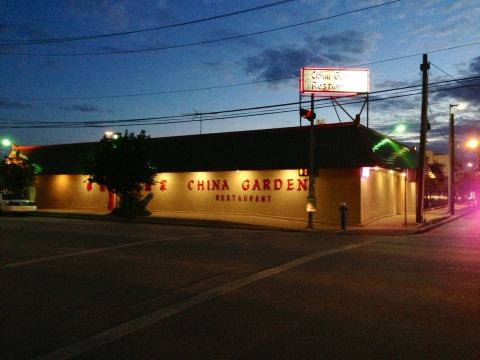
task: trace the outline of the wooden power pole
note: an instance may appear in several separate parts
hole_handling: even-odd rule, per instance
[[[451,215],[455,215],[455,192],[456,194],[455,187],[455,142],[454,119],[454,114],[450,112],[449,125],[449,169],[448,190],[449,210]]]
[[[428,60],[427,54],[423,54],[423,61],[419,68],[422,72],[422,96],[421,115],[420,138],[417,174],[417,191],[416,214],[416,222],[421,224],[424,220],[424,195],[425,173],[425,160],[426,140],[428,121],[428,71],[430,67]]]
[[[315,143],[314,120],[315,115],[312,115],[312,119],[310,119],[309,159],[309,170],[308,168],[309,181],[308,179],[309,184],[308,201],[312,207],[308,213],[308,222],[307,227],[312,228],[314,219],[314,211],[316,211],[315,194]],[[312,92],[311,97],[311,114],[315,114],[314,111],[314,95]]]

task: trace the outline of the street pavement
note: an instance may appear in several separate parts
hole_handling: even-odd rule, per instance
[[[154,211],[150,217],[137,217],[134,222],[141,223],[176,225],[231,228],[267,229],[297,231],[311,231],[329,233],[336,233],[341,231],[340,224],[331,224],[315,222],[313,228],[307,228],[305,221],[272,217],[267,217],[248,215],[201,213],[196,212]],[[478,209],[478,207],[472,207],[462,204],[456,204],[456,214],[451,216],[446,206],[425,210],[423,223],[417,223],[415,214],[401,215],[393,215],[382,217],[363,225],[348,225],[346,231],[341,232],[350,234],[405,235],[428,231],[434,227],[462,217]],[[32,215],[43,217],[52,217],[118,221],[118,219],[105,210],[93,209],[41,209]]]
[[[46,217],[0,217],[0,359],[65,358],[104,359],[108,358],[135,359],[367,359],[381,358],[470,359],[480,358],[478,345],[480,325],[480,213],[472,212],[423,234],[395,236],[386,236],[373,233],[340,233],[206,227],[100,221]]]

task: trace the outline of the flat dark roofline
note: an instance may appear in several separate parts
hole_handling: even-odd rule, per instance
[[[307,168],[309,164],[309,145],[310,127],[308,126],[188,135],[152,138],[151,147],[151,164],[161,172],[218,171],[243,170],[266,170]],[[416,159],[412,150],[390,138],[385,143],[385,136],[364,126],[350,122],[346,123],[315,125],[315,168],[356,168],[366,166],[379,166],[391,169],[402,168],[412,168],[416,166]],[[81,174],[85,172],[85,164],[93,159],[98,142],[56,145],[19,147],[20,151],[43,167],[45,174]]]

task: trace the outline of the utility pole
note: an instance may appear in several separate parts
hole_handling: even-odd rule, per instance
[[[308,227],[311,228],[313,227],[314,211],[316,211],[315,196],[315,181],[314,166],[315,144],[314,121],[314,116],[310,121],[310,134],[309,157],[309,190],[307,202],[311,207],[308,212]],[[314,95],[312,92],[311,97],[311,113],[314,114]]]
[[[448,195],[450,215],[455,215],[455,178],[454,180],[455,172],[455,154],[454,121],[454,114],[450,111],[449,128],[449,173],[448,188],[449,192]],[[450,105],[450,109],[451,110],[452,105]]]
[[[430,67],[427,54],[423,54],[423,61],[419,68],[422,72],[422,94],[421,117],[420,137],[418,165],[417,172],[417,192],[416,215],[416,223],[423,223],[424,219],[424,194],[425,172],[425,160],[426,140],[428,120],[427,116],[428,108],[428,71]]]

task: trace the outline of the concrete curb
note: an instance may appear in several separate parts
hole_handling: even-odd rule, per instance
[[[422,234],[427,232],[433,229],[454,221],[466,216],[479,210],[478,208],[466,208],[468,209],[464,209],[461,213],[457,213],[456,215],[452,216],[447,216],[435,219],[428,222],[424,225],[420,226],[414,234]]]
[[[430,230],[461,218],[480,209],[472,208],[463,211],[455,216],[445,216],[431,220],[425,224],[412,228],[388,228],[368,229],[368,228],[348,230],[343,231],[339,230],[315,228],[314,229],[304,228],[291,228],[278,226],[258,225],[217,220],[186,219],[174,218],[148,217],[138,217],[133,220],[120,219],[114,216],[107,214],[90,214],[38,211],[28,215],[38,217],[61,218],[113,222],[135,224],[148,224],[157,225],[180,226],[203,227],[229,229],[252,230],[275,231],[298,232],[304,232],[345,236],[350,235],[367,236],[371,235],[384,236],[407,236],[426,233]]]
[[[97,214],[68,213],[56,212],[45,212],[41,210],[28,215],[35,217],[60,218],[84,220],[103,221],[120,223],[137,224],[165,225],[172,226],[180,226],[203,227],[218,228],[252,230],[279,231],[289,231],[293,232],[304,231],[303,229],[298,229],[261,225],[232,222],[217,220],[202,220],[171,218],[149,217],[138,217],[132,220],[130,219],[122,219],[111,215]]]

